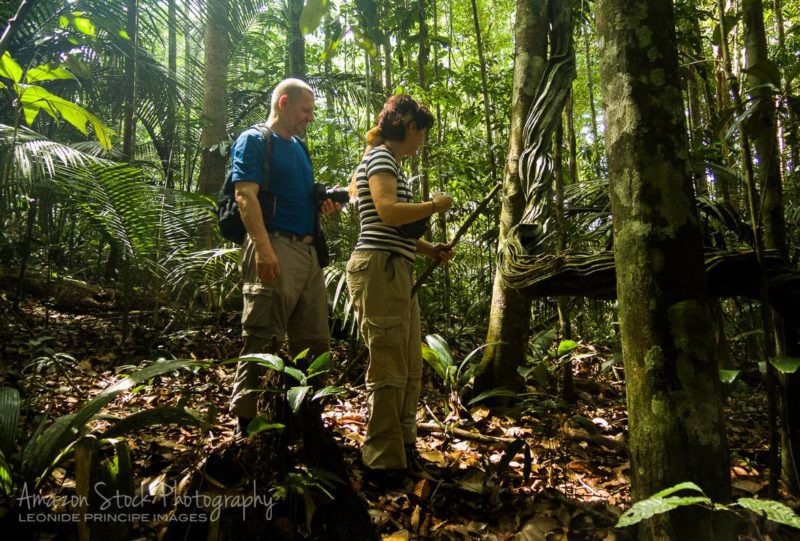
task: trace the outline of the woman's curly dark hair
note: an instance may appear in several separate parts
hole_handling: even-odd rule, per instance
[[[399,94],[389,98],[385,104],[378,118],[377,126],[368,133],[367,140],[368,144],[372,145],[379,141],[390,140],[401,141],[405,139],[405,127],[410,122],[415,122],[417,129],[428,129],[432,127],[434,122],[434,117],[427,107],[419,104],[410,96],[406,94]]]

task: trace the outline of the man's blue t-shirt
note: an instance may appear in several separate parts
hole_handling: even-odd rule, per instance
[[[296,137],[287,140],[272,132],[272,153],[270,162],[269,189],[276,197],[276,207],[272,228],[301,235],[313,234],[316,208],[313,196],[313,173],[310,160]],[[263,181],[264,142],[260,131],[254,127],[243,132],[234,143],[231,151],[232,165],[232,182],[245,181],[253,181],[261,185]]]

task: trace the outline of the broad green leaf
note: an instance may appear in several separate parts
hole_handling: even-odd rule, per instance
[[[780,357],[770,360],[771,364],[780,372],[786,374],[790,374],[795,373],[800,366],[800,358],[796,357]]]
[[[16,436],[18,428],[20,408],[20,399],[18,389],[10,387],[0,387],[0,452],[7,456],[11,456],[15,448]]]
[[[327,9],[328,0],[307,0],[307,1],[301,13],[300,20],[299,20],[301,31],[305,34],[312,33],[319,25]]]
[[[306,381],[306,375],[300,370],[294,367],[286,366],[283,372],[290,376],[294,379],[299,383],[304,384]]]
[[[430,348],[434,350],[442,363],[446,366],[452,366],[454,363],[447,344],[445,340],[438,334],[431,335],[426,335],[426,341]]]
[[[284,371],[285,365],[284,360],[275,355],[271,354],[251,353],[240,357],[226,360],[221,364],[230,364],[240,362],[253,362],[280,372]]]
[[[2,89],[6,88],[6,86],[1,80],[0,82],[0,89]]]
[[[76,80],[76,77],[69,71],[58,65],[52,66],[48,64],[45,64],[29,69],[26,74],[26,82],[31,83],[53,80]]]
[[[651,497],[657,497],[662,498],[670,495],[682,490],[689,490],[701,493],[702,495],[703,491],[697,484],[690,481],[686,481],[688,482],[683,482],[668,488],[656,493]]]
[[[491,389],[479,394],[478,396],[471,399],[466,405],[470,406],[489,398],[501,396],[504,397],[516,397],[519,395],[517,393],[508,389]]]
[[[67,16],[63,15],[62,14],[59,18],[59,26],[62,28],[66,28],[69,26],[70,20]]]
[[[437,353],[425,343],[421,344],[423,358],[435,371],[442,381],[444,381],[446,377],[446,367],[439,357]]]
[[[331,362],[331,355],[329,351],[326,351],[315,359],[309,367],[307,371],[309,377],[323,372],[327,372],[330,368]]]
[[[99,141],[105,150],[111,150],[111,136],[115,133],[108,128],[96,117],[78,105],[53,94],[38,85],[18,84],[14,86],[25,109],[26,121],[30,126],[39,110],[44,110],[54,118],[60,115],[84,134],[88,135],[86,124],[91,124]]]
[[[0,59],[0,76],[10,79],[16,83],[19,83],[22,77],[23,70],[12,58],[9,52],[7,50]]]
[[[344,388],[335,386],[328,386],[321,389],[315,393],[312,399],[315,400],[326,396],[330,396],[344,393],[347,391]]]
[[[559,343],[556,355],[558,358],[572,351],[578,347],[577,341],[569,340],[563,340]]]
[[[750,498],[740,498],[736,504],[746,509],[759,513],[764,513],[769,520],[792,527],[800,529],[800,517],[789,507],[779,502],[771,500],[761,500]]]
[[[251,436],[267,430],[282,430],[285,426],[280,423],[274,423],[265,416],[259,415],[251,420],[247,427],[247,434]]]
[[[679,497],[666,498],[656,497],[654,496],[642,501],[637,502],[622,515],[615,526],[619,528],[630,526],[636,524],[641,521],[662,513],[668,512],[678,507],[702,503],[710,503],[710,499],[703,497],[693,497],[677,498]]]
[[[730,370],[720,369],[719,371],[720,381],[723,383],[729,384],[733,383],[738,376],[741,370]]]
[[[311,386],[298,386],[290,388],[287,392],[287,399],[290,406],[293,412],[297,413],[304,399],[307,394],[312,388]]]
[[[119,36],[123,38],[123,39],[130,40],[130,37],[128,33],[124,30],[119,30],[118,33]]]

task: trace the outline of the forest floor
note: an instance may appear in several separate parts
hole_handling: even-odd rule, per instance
[[[480,404],[459,417],[450,416],[439,380],[427,365],[418,420],[421,427],[416,447],[426,467],[393,491],[380,490],[365,481],[358,450],[365,434],[366,400],[362,382],[363,371],[350,356],[347,341],[334,344],[332,380],[341,379],[346,393],[325,399],[324,422],[333,432],[346,462],[352,485],[366,500],[373,523],[385,539],[493,539],[548,540],[585,539],[628,539],[632,531],[613,527],[619,517],[629,506],[630,465],[626,450],[627,418],[621,369],[613,364],[613,352],[582,343],[574,355],[573,370],[577,402],[571,406],[543,387],[532,388],[518,409],[494,416]],[[20,443],[31,436],[35,416],[46,412],[50,418],[75,412],[85,401],[144,362],[164,358],[225,359],[235,357],[240,344],[237,321],[163,334],[147,330],[151,313],[133,314],[135,332],[123,342],[119,313],[60,313],[29,299],[14,307],[4,298],[0,308],[0,386],[16,386],[24,396]],[[155,378],[119,396],[103,412],[119,418],[149,407],[183,405],[217,420],[208,428],[161,426],[142,429],[128,436],[137,488],[152,495],[162,494],[166,506],[169,487],[182,487],[209,457],[250,443],[234,437],[234,422],[226,413],[234,368],[230,365],[196,371],[184,370]],[[744,371],[726,399],[733,497],[766,498],[768,445],[766,401],[757,371]],[[76,491],[74,460],[67,459],[54,469],[41,490],[57,503]],[[751,515],[741,521],[741,539],[797,539],[796,533]],[[76,525],[32,524],[21,530],[40,539],[74,539]],[[164,533],[170,520],[162,518],[134,523],[127,536],[132,539],[150,539]],[[15,502],[7,500],[0,507],[0,524],[11,519]],[[454,424],[473,435],[446,433],[439,422]],[[780,500],[796,510],[799,502],[783,493]],[[107,419],[90,422],[92,428],[104,427]]]

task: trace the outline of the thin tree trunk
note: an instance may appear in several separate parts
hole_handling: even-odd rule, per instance
[[[554,154],[555,208],[558,244],[558,251],[564,251],[567,246],[566,224],[564,213],[564,186],[563,161],[563,146],[564,132],[562,119],[557,129],[554,143],[555,147]],[[560,340],[568,340],[572,338],[568,300],[567,296],[558,296],[557,301],[557,309],[559,321]],[[566,359],[561,366],[561,395],[563,400],[569,403],[575,402],[576,398],[573,384],[571,360]]]
[[[192,111],[192,104],[189,92],[184,94],[184,132],[183,173],[183,189],[187,191],[191,191],[195,159],[194,159],[191,127]],[[189,16],[185,17],[184,32],[184,77],[186,82],[187,88],[193,88],[194,84],[194,74],[191,68],[191,63],[187,60],[192,57],[193,31],[192,25]]]
[[[423,91],[426,98],[427,96],[429,84],[426,77],[426,72],[430,49],[428,34],[427,14],[426,4],[425,0],[417,0],[419,23],[419,43],[418,68],[418,75],[420,87]],[[420,180],[421,197],[424,202],[430,198],[429,173],[429,154],[427,145],[423,145],[420,152]],[[430,229],[425,232],[424,236],[427,241],[432,241]]]
[[[523,149],[523,128],[546,62],[549,18],[547,0],[517,0],[515,28],[515,53],[508,154],[503,184],[503,195],[499,229],[498,251],[502,247],[509,230],[521,220],[525,207],[525,192],[522,186],[519,169],[519,159]],[[524,362],[530,330],[531,301],[516,290],[508,287],[503,283],[500,273],[496,270],[493,289],[485,351],[480,365],[476,370],[473,393],[478,393],[501,386],[513,389],[521,389],[522,385],[516,369]]]
[[[166,185],[170,188],[174,187],[174,172],[181,169],[177,158],[176,146],[177,102],[174,98],[178,95],[177,86],[177,11],[176,0],[169,0],[168,5],[168,70],[170,77],[171,95],[174,99],[169,100],[168,118],[165,124],[165,133],[164,140],[168,151],[169,161],[166,165]]]
[[[488,89],[486,61],[483,46],[479,15],[476,0],[471,0],[472,12],[477,45],[481,76],[481,81],[484,109],[484,117],[486,130],[488,153],[489,154],[491,178],[493,184],[497,182],[497,172],[494,147],[493,133],[491,119],[491,103]]]
[[[129,38],[125,66],[126,75],[123,130],[123,147],[122,152],[124,161],[130,162],[135,159],[136,128],[138,121],[136,113],[137,105],[137,60],[138,38],[138,0],[126,0],[127,19],[126,30]]]
[[[592,145],[592,163],[596,178],[600,178],[602,174],[600,163],[599,138],[597,123],[597,118],[594,95],[594,84],[592,68],[589,31],[586,30],[583,24],[581,24],[581,30],[584,35],[584,47],[586,66],[587,85],[590,111],[591,121],[591,127],[593,140]]]
[[[685,123],[682,107],[673,12],[671,0],[607,0],[598,5],[598,32],[604,44],[601,63],[601,77],[606,104],[606,139],[614,229],[616,268],[629,270],[617,273],[617,289],[629,418],[633,499],[640,500],[682,481],[695,481],[714,501],[726,502],[730,497],[729,464],[714,342],[705,304],[707,296],[701,236],[688,168]],[[697,509],[662,514],[643,523],[640,539],[733,539],[723,516],[715,517],[711,511]]]

